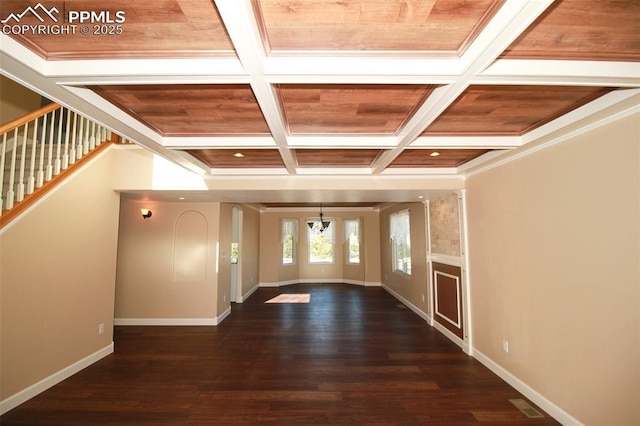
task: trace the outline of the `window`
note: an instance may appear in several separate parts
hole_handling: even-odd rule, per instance
[[[410,228],[409,211],[405,210],[390,215],[390,234],[392,246],[393,264],[393,271],[399,271],[408,275],[411,275],[411,261],[410,238]]]
[[[297,239],[297,220],[289,219],[282,219],[282,235],[281,239],[282,249],[282,265],[295,264],[295,250]]]
[[[313,264],[324,263],[333,263],[335,231],[335,221],[333,220],[324,219],[325,222],[329,222],[329,226],[323,230],[320,220],[307,220],[308,225],[307,234],[309,258],[309,263]]]
[[[347,259],[346,259],[348,264],[360,264],[360,248],[359,225],[360,224],[358,219],[344,219],[344,228]]]

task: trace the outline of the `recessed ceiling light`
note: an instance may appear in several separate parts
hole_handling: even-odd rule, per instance
[[[431,153],[430,156],[435,157],[439,156],[440,154],[439,152],[435,151]]]
[[[245,155],[240,152],[236,152],[235,154],[234,152],[234,157],[239,158],[243,158],[244,156]]]
[[[179,200],[185,200],[185,197],[179,197]]]
[[[425,197],[421,195],[417,197],[420,199],[423,199]]]

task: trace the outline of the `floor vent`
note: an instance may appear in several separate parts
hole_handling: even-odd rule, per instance
[[[524,414],[529,418],[542,418],[545,416],[530,405],[530,404],[523,399],[509,399],[510,402]]]

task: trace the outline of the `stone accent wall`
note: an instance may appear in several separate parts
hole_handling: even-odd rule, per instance
[[[460,256],[460,234],[459,211],[458,196],[455,192],[432,201],[429,206],[430,214],[431,252],[434,253],[455,256]]]

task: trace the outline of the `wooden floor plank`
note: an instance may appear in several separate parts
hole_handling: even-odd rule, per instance
[[[538,425],[559,424],[548,416],[537,419],[529,419],[508,400],[524,397],[409,310],[399,308],[397,301],[383,289],[336,284],[324,285],[296,285],[278,289],[261,287],[243,304],[232,305],[232,314],[218,327],[116,327],[114,334],[115,352],[107,357],[0,417],[1,425],[105,425],[314,424],[420,425],[425,424],[517,424]],[[282,293],[307,293],[312,296],[309,304],[268,304],[264,302]]]

